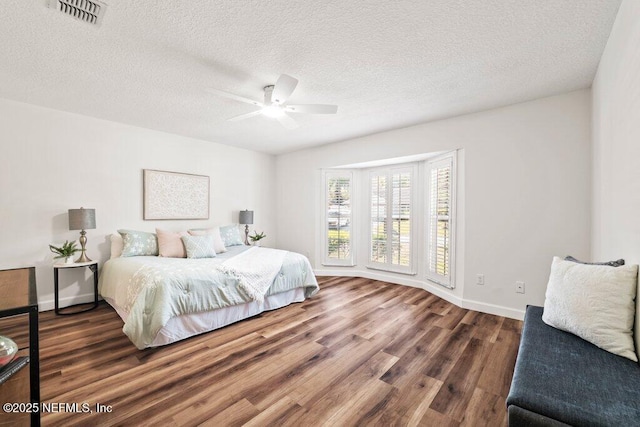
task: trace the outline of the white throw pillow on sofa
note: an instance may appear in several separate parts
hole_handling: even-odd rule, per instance
[[[634,322],[638,266],[632,265],[616,267],[595,265],[584,265],[554,257],[546,293],[542,320],[549,325],[576,335],[603,349],[634,361],[638,361],[634,348],[634,343],[632,330]]]

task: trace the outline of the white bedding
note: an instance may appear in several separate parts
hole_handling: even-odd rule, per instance
[[[182,259],[155,257],[128,257],[109,260],[102,269],[99,286],[100,292],[104,299],[114,307],[125,323],[123,331],[139,349],[165,344],[223,326],[270,309],[278,308],[295,301],[301,301],[317,292],[318,285],[308,260],[302,255],[284,251],[280,256],[262,248],[249,248],[245,246],[234,246],[219,257],[204,259]],[[247,277],[252,277],[251,259],[259,267],[254,271],[275,271],[275,278],[265,291],[264,300],[239,284]],[[264,258],[280,264],[276,267],[264,268]],[[237,267],[230,270],[223,267],[225,263]],[[243,262],[234,262],[234,257],[239,257]]]

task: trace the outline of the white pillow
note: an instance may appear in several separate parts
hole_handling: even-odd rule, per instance
[[[638,266],[634,265],[616,267],[580,264],[554,257],[547,287],[542,320],[549,325],[576,335],[603,349],[634,361],[638,361],[634,348],[632,329],[634,321]]]
[[[122,236],[118,233],[113,233],[115,234],[111,234],[110,238],[111,244],[111,258],[117,258],[121,256],[124,246],[124,242]]]
[[[222,253],[227,251],[227,250],[221,237],[220,230],[219,226],[207,229],[194,229],[188,230],[188,233],[193,236],[212,235],[214,240],[214,246],[216,254]]]

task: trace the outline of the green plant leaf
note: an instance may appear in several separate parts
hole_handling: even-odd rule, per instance
[[[266,237],[266,234],[263,232],[259,233],[256,231],[254,231],[254,235],[249,235],[249,238],[254,242],[258,241]]]
[[[74,242],[65,241],[65,243],[59,247],[53,245],[49,245],[50,252],[57,254],[53,259],[65,258],[71,256],[81,250],[77,248],[75,240]]]

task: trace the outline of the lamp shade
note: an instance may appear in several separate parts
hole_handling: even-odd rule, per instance
[[[68,209],[69,223],[69,230],[79,230],[94,229],[96,228],[95,213],[95,209],[89,209],[82,208],[78,209]]]
[[[242,224],[253,224],[253,211],[245,210],[239,212],[239,223]]]

